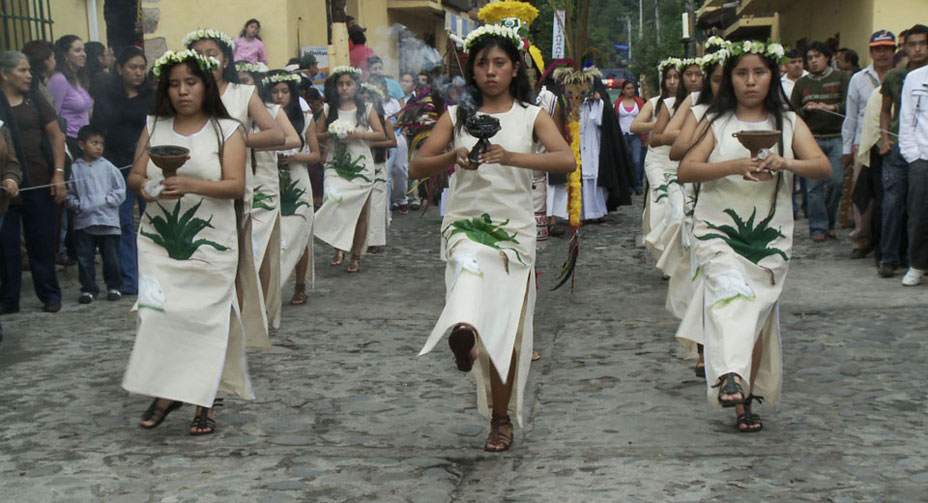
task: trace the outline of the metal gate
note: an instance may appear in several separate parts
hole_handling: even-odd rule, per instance
[[[50,0],[0,0],[0,50],[19,50],[26,43],[32,40],[44,40],[53,41],[52,21],[50,5]]]

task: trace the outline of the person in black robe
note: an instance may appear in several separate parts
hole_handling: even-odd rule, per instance
[[[600,150],[598,184],[607,191],[606,207],[609,212],[615,211],[619,206],[630,205],[632,190],[634,183],[634,166],[629,153],[609,96],[608,91],[600,79],[595,79],[594,84],[594,91],[599,93],[603,100],[607,102],[610,106],[604,106],[601,128],[601,146]]]

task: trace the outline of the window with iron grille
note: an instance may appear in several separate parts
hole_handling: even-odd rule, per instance
[[[50,0],[0,0],[0,50],[20,50],[24,44],[32,40],[43,40],[53,41],[52,20],[50,5]]]

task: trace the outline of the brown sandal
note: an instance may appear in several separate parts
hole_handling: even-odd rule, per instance
[[[305,284],[296,284],[295,286],[293,295],[290,301],[290,305],[304,305],[307,301],[307,295],[305,291]]]
[[[336,250],[333,258],[330,262],[330,266],[334,266],[333,267],[342,265],[344,261],[345,252],[341,250]]]
[[[350,263],[346,271],[346,272],[351,273],[355,273],[360,272],[361,268],[360,261],[362,256],[358,255],[352,255],[351,258]]]
[[[160,425],[172,411],[176,410],[182,406],[182,402],[177,401],[173,401],[166,407],[162,409],[157,407],[159,398],[155,398],[140,420],[139,427],[145,429],[152,429]],[[153,421],[153,423],[147,426],[141,423],[145,421]]]
[[[489,435],[485,444],[484,450],[488,452],[502,452],[508,450],[512,445],[514,438],[513,426],[508,415],[498,416],[493,415],[491,421],[491,430]]]

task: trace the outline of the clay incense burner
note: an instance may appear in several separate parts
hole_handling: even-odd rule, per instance
[[[184,165],[189,158],[190,150],[184,147],[171,145],[161,145],[148,148],[149,156],[152,162],[163,171],[163,178],[169,178],[176,175],[177,170]]]
[[[465,123],[465,128],[470,135],[478,138],[478,142],[469,153],[468,160],[472,163],[476,165],[480,164],[479,159],[481,154],[487,151],[490,144],[489,139],[497,134],[501,128],[500,123],[498,119],[488,115],[475,115],[468,118]]]
[[[733,137],[737,138],[742,145],[749,150],[751,154],[751,158],[756,158],[761,156],[762,152],[773,147],[779,140],[782,133],[778,130],[754,130],[750,131],[740,131],[732,134]],[[761,181],[766,181],[773,178],[773,174],[768,170],[763,170],[754,174],[754,177]],[[761,157],[766,159],[766,154]]]

